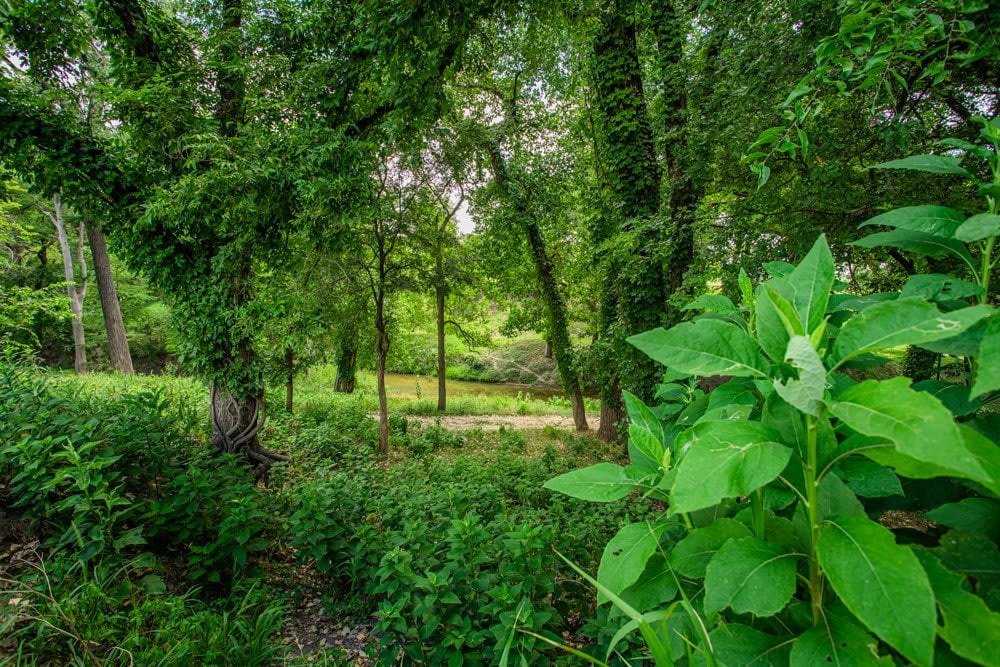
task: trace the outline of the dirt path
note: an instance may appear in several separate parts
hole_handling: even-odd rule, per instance
[[[569,416],[547,415],[534,416],[528,415],[446,415],[441,417],[427,416],[407,416],[410,421],[418,421],[423,425],[434,425],[439,418],[441,427],[450,430],[460,431],[480,428],[486,431],[496,431],[502,426],[508,429],[524,430],[529,429],[541,429],[548,426],[572,432],[574,428],[573,418]],[[591,429],[595,431],[599,428],[599,419],[592,417],[588,417],[588,423]]]

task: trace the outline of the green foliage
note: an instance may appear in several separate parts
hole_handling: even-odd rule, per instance
[[[962,480],[971,493],[985,496],[965,499],[979,519],[946,505],[929,514],[966,530],[986,530],[983,540],[997,539],[988,526],[1000,488],[1000,445],[956,422],[954,413],[975,413],[935,384],[912,388],[907,377],[859,382],[842,372],[855,359],[907,344],[921,345],[962,335],[995,315],[991,307],[953,299],[946,307],[923,296],[893,294],[872,306],[860,302],[844,316],[827,241],[822,236],[798,266],[772,267],[777,275],[758,286],[755,302],[725,309],[725,321],[710,313],[667,331],[659,329],[631,338],[632,343],[666,366],[671,378],[727,373],[732,379],[707,395],[675,383],[662,384],[656,396],[664,402],[649,409],[630,396],[630,467],[602,464],[560,475],[545,486],[589,501],[622,498],[634,489],[666,502],[669,508],[651,523],[628,525],[609,542],[597,573],[598,604],[610,600],[620,615],[663,614],[673,619],[679,604],[688,625],[671,629],[687,643],[656,659],[656,664],[712,664],[730,658],[750,662],[781,644],[792,649],[778,664],[809,664],[820,657],[867,664],[895,654],[915,664],[931,664],[934,656],[949,652],[987,664],[971,637],[962,637],[949,613],[969,614],[986,606],[976,595],[958,596],[943,580],[964,581],[963,570],[929,562],[897,533],[869,518],[867,499],[905,493],[897,477],[947,477]],[[615,596],[641,577],[647,582],[662,577],[678,585],[636,607]],[[749,614],[758,619],[753,630],[736,625]],[[641,623],[623,623],[621,633],[642,629]],[[658,653],[653,637],[641,633],[653,653]],[[992,616],[979,612],[978,623],[992,623]],[[949,629],[937,621],[936,603]],[[964,298],[979,298],[978,291],[967,291]],[[905,212],[891,220],[905,222]]]

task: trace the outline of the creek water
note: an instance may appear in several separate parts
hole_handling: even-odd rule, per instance
[[[519,393],[534,398],[544,400],[550,397],[563,395],[562,389],[557,386],[541,386],[507,383],[490,383],[448,379],[447,384],[448,397],[454,397],[465,395],[500,395],[517,396]],[[433,399],[437,398],[437,378],[433,376],[395,374],[387,373],[385,379],[388,396]]]

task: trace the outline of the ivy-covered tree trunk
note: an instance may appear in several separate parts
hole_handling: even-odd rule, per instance
[[[385,384],[386,362],[390,343],[384,316],[384,292],[380,289],[376,297],[376,315],[375,319],[376,333],[376,349],[377,387],[379,406],[379,451],[383,456],[388,454],[389,433],[388,422],[387,397]]]
[[[614,248],[604,252],[600,259],[603,276],[601,330],[602,361],[613,366],[601,381],[602,408],[601,437],[611,440],[618,437],[617,419],[624,415],[619,395],[622,388],[649,400],[663,369],[626,343],[627,337],[660,325],[663,320],[667,294],[661,253],[667,239],[657,218],[661,203],[660,192],[661,171],[657,161],[639,63],[632,3],[620,1],[604,15],[593,45],[593,72],[595,103],[602,139],[599,143],[604,177],[614,196],[613,221],[602,215],[593,236],[597,245],[615,239]]]
[[[356,333],[352,327],[348,331],[342,332],[336,353],[336,368],[335,391],[341,393],[353,393],[356,381],[357,342]]]
[[[438,282],[435,287],[436,305],[437,360],[437,371],[438,397],[437,410],[443,414],[446,409],[447,394],[446,379],[445,334],[445,319],[446,289],[442,283]],[[439,279],[443,276],[442,258],[438,254],[437,261],[437,270]]]
[[[122,374],[130,374],[134,372],[118,297],[104,235],[96,223],[89,221],[86,225],[88,239],[92,257],[94,270],[103,313],[111,362],[114,369]]]
[[[554,272],[554,267],[547,251],[537,221],[531,216],[523,216],[522,223],[540,282],[542,298],[546,306],[546,324],[549,334],[549,340],[559,373],[563,390],[570,396],[573,413],[574,425],[579,432],[588,430],[580,376],[575,354],[570,341],[565,303],[559,291]]]
[[[569,336],[565,302],[556,281],[554,266],[546,248],[540,228],[525,199],[528,195],[520,190],[518,185],[511,182],[506,160],[500,150],[499,144],[495,139],[489,144],[488,149],[496,184],[517,212],[517,220],[527,239],[533,262],[539,281],[543,303],[545,307],[546,324],[562,388],[571,399],[575,429],[581,431],[588,430],[582,391],[582,384],[576,357]]]
[[[650,2],[652,31],[656,44],[656,64],[660,79],[659,91],[654,101],[653,112],[666,161],[666,173],[669,186],[670,242],[666,258],[666,292],[669,300],[684,288],[685,274],[694,261],[694,230],[701,193],[693,174],[688,145],[687,80],[683,48],[688,29],[674,1]],[[666,325],[677,324],[683,315],[675,309],[668,307]]]

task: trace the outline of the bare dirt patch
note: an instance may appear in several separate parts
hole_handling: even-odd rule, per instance
[[[484,431],[495,431],[501,428],[519,430],[542,429],[546,427],[551,427],[572,432],[574,428],[573,418],[569,416],[549,415],[446,415],[442,416],[408,416],[408,420],[419,422],[422,426],[439,424],[443,428],[450,430],[457,431],[480,429]],[[588,424],[595,433],[599,427],[599,419],[592,417],[588,417]]]

